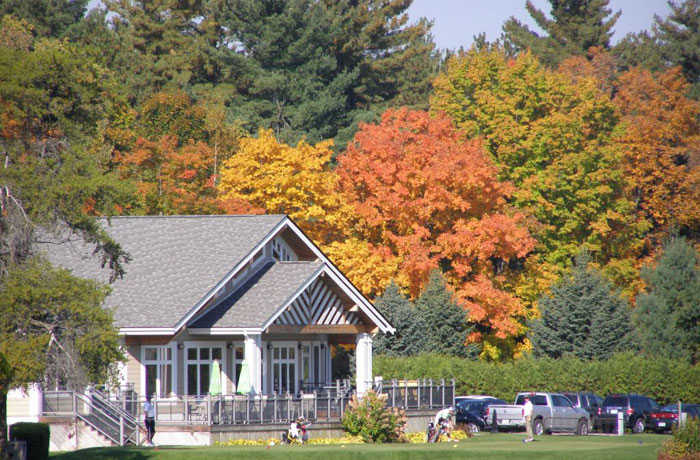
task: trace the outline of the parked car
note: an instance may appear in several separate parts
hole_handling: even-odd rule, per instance
[[[651,413],[659,410],[659,406],[653,398],[637,394],[612,394],[605,397],[601,410],[599,420],[601,428],[605,432],[614,432],[617,426],[618,414],[622,411],[625,427],[631,429],[633,433],[641,433],[646,429],[651,427]]]
[[[489,406],[496,405],[506,404],[506,402],[500,399],[490,396],[480,395],[478,396],[455,397],[455,402],[456,412],[455,416],[456,424],[460,425],[464,425],[467,431],[474,433],[490,428],[491,424],[491,420],[488,416],[489,412]]]
[[[671,430],[678,422],[678,404],[672,404],[662,407],[659,411],[651,412],[650,419],[651,427],[655,432],[660,433]],[[681,412],[687,414],[687,417],[693,417],[700,418],[700,405],[694,404],[681,404]]]
[[[591,421],[591,425],[593,429],[600,429],[599,416],[601,413],[603,399],[601,396],[588,392],[564,392],[563,394],[571,401],[574,407],[585,409],[589,414]]]
[[[524,405],[526,397],[529,397],[533,405],[532,424],[534,434],[539,435],[544,433],[559,432],[570,432],[580,435],[588,435],[590,428],[590,414],[584,409],[574,407],[570,400],[562,394],[556,393],[531,392],[517,394],[515,405]]]
[[[496,417],[498,428],[507,430],[518,429],[522,429],[525,427],[524,410],[522,406],[507,404],[501,400],[500,403],[493,402],[489,403],[483,412],[483,417],[486,429],[491,429],[494,416]]]

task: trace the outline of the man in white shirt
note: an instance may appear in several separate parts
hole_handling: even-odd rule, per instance
[[[145,420],[145,426],[147,430],[147,440],[146,444],[151,446],[155,446],[153,439],[155,432],[155,408],[151,401],[151,397],[149,394],[146,398],[146,401],[143,408]]]
[[[529,398],[525,396],[524,401],[525,401],[524,406],[524,414],[527,437],[523,442],[530,442],[534,440],[532,426],[532,421],[531,421],[533,409],[533,405]]]

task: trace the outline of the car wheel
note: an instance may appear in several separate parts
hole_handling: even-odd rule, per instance
[[[466,431],[470,433],[477,433],[480,431],[479,427],[476,423],[470,422],[466,424]]]
[[[541,419],[536,419],[533,423],[533,430],[534,434],[540,436],[540,435],[544,434],[544,427],[543,423]]]
[[[638,417],[640,418],[637,418],[634,424],[632,429],[633,433],[638,434],[643,433],[645,428],[645,422],[643,417]]]
[[[588,435],[589,427],[588,422],[584,419],[580,420],[579,421],[577,427],[576,434],[579,435],[584,436]]]

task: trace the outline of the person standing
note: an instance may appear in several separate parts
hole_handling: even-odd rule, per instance
[[[146,401],[143,406],[145,421],[145,426],[147,430],[147,440],[146,444],[153,447],[154,445],[153,438],[155,434],[155,408],[151,401],[151,396],[147,394]]]
[[[525,401],[524,406],[524,410],[525,424],[527,435],[527,439],[524,440],[524,442],[530,442],[534,440],[533,433],[532,424],[532,420],[533,404],[527,396],[524,400]]]

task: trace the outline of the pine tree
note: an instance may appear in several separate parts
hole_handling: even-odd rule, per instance
[[[629,306],[621,296],[619,291],[595,269],[589,267],[589,253],[583,250],[576,258],[572,275],[562,281],[552,289],[551,294],[543,296],[539,302],[542,318],[532,321],[530,335],[535,355],[556,358],[571,355],[584,359],[604,359],[616,352],[628,349],[631,345]]]
[[[673,237],[665,243],[663,253],[655,266],[648,265],[642,268],[641,276],[646,286],[645,292],[640,293],[637,297],[637,305],[633,317],[639,334],[642,351],[649,355],[690,360],[694,362],[700,361],[700,257],[695,249],[682,237]]]
[[[397,285],[392,281],[383,294],[375,300],[375,305],[396,330],[395,334],[391,335],[380,334],[375,337],[373,344],[374,351],[378,354],[384,354],[390,356],[412,356],[420,353],[423,349],[424,341],[425,324],[417,314],[414,306],[400,291]]]
[[[472,344],[466,345],[467,336],[472,332],[473,328],[469,326],[467,322],[468,312],[455,302],[453,293],[446,283],[443,274],[438,270],[432,270],[428,282],[420,296],[416,301],[416,311],[424,323],[425,328],[422,334],[424,339],[423,352],[437,353],[463,357],[475,357],[478,351],[477,345]]]
[[[549,66],[556,66],[565,58],[574,55],[585,56],[590,47],[597,46],[608,48],[612,34],[611,30],[620,16],[621,10],[609,17],[612,12],[608,7],[609,0],[550,0],[552,19],[548,18],[543,11],[538,9],[528,0],[526,6],[529,13],[538,25],[548,34],[542,38],[512,16],[503,26],[505,40],[517,49],[524,50],[529,48],[542,62]]]

